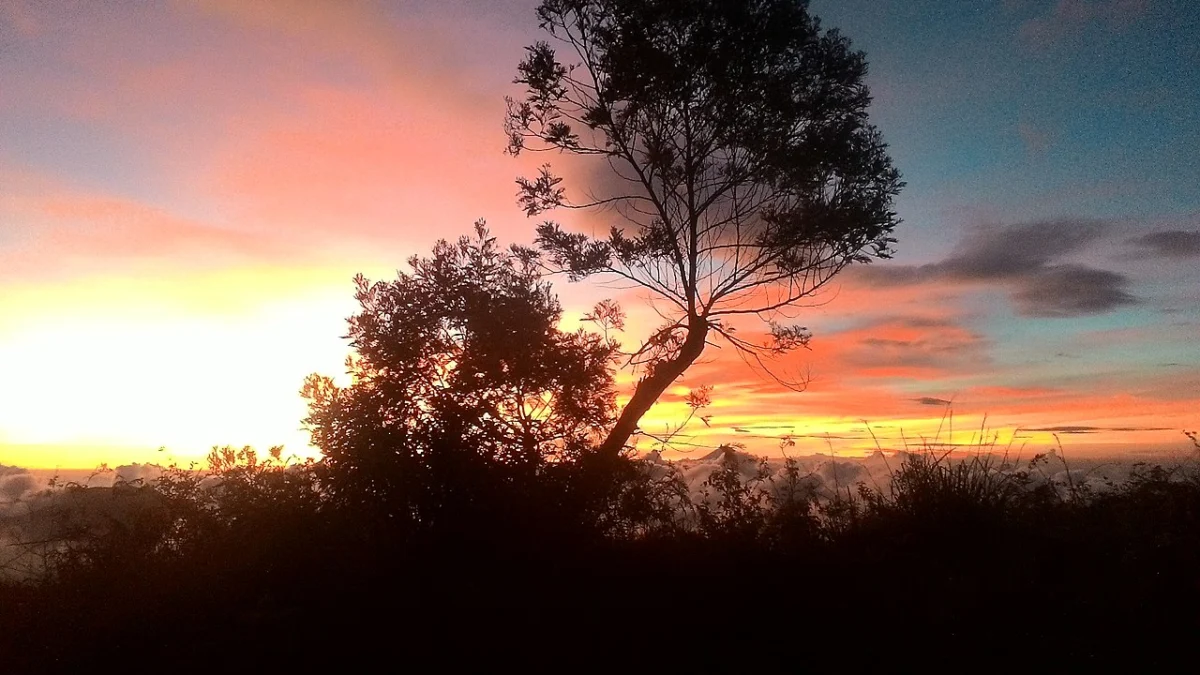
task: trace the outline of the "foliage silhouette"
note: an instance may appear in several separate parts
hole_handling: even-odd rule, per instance
[[[754,361],[807,345],[810,334],[804,327],[779,322],[791,306],[820,289],[848,264],[889,256],[896,219],[891,200],[903,186],[877,130],[867,120],[866,58],[835,30],[825,30],[798,0],[544,0],[538,9],[539,24],[571,54],[563,60],[547,41],[529,47],[515,82],[527,88],[522,100],[509,100],[506,121],[510,153],[553,150],[606,160],[611,188],[583,201],[571,200],[547,164],[536,179],[519,179],[519,202],[530,217],[557,207],[612,207],[623,218],[603,237],[569,233],[551,221],[537,227],[537,242],[551,266],[576,280],[595,274],[610,275],[649,290],[664,306],[665,324],[648,337],[630,360],[647,370],[602,445],[602,451],[615,456],[637,430],[639,419],[717,336]],[[748,315],[766,320],[770,338],[765,344],[738,336],[734,323]]]
[[[352,382],[341,388],[329,377],[309,376],[302,392],[311,405],[305,422],[324,457],[331,496],[340,503],[364,509],[393,522],[432,527],[445,518],[475,517],[513,503],[516,497],[550,485],[576,465],[610,421],[613,406],[612,357],[617,345],[603,336],[581,329],[571,334],[558,329],[561,307],[526,250],[502,250],[480,221],[474,238],[438,242],[429,257],[410,259],[411,273],[400,273],[396,281],[371,283],[360,276],[356,280],[360,312],[349,320],[349,338],[356,353],[346,363]]]

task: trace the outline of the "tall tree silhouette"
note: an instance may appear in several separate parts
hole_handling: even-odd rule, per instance
[[[325,458],[336,499],[430,524],[443,510],[481,499],[471,491],[494,490],[504,485],[529,485],[550,462],[562,463],[593,447],[613,416],[611,361],[614,345],[597,333],[559,331],[560,305],[533,262],[535,251],[499,248],[480,222],[474,238],[437,242],[430,257],[410,259],[411,273],[400,273],[396,280],[371,283],[360,275],[356,280],[360,312],[349,319],[349,338],[355,353],[346,364],[353,383],[341,388],[329,377],[310,375],[302,391],[310,406],[305,423]]]
[[[808,344],[807,329],[778,322],[783,310],[819,289],[848,264],[889,256],[896,216],[891,202],[902,186],[879,133],[867,119],[866,60],[835,30],[823,30],[803,0],[544,0],[537,11],[540,24],[570,55],[563,59],[547,41],[530,46],[514,81],[527,89],[523,99],[509,99],[506,121],[510,153],[556,150],[605,160],[616,188],[573,201],[547,164],[536,178],[518,178],[520,203],[530,217],[555,208],[611,207],[622,217],[603,237],[568,232],[552,221],[537,227],[537,242],[551,266],[577,280],[595,274],[614,275],[649,290],[670,308],[666,323],[647,338],[631,360],[647,368],[602,446],[603,453],[619,454],[654,401],[702,354],[710,339],[719,336],[753,360]],[[731,320],[738,315],[755,315],[767,322],[769,339],[761,343],[735,336]]]

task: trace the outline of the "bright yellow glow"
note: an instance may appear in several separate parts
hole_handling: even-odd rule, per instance
[[[146,288],[125,279],[27,293],[5,299],[0,311],[23,319],[0,330],[0,462],[37,466],[92,466],[102,462],[186,460],[201,458],[212,445],[286,446],[288,453],[311,454],[299,425],[306,408],[297,393],[305,375],[314,371],[340,375],[346,350],[343,318],[354,312],[347,275],[241,270]],[[41,311],[11,312],[12,306],[36,304]],[[38,446],[48,455],[36,457]]]

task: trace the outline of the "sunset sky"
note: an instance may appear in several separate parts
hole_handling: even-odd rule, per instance
[[[540,162],[504,156],[503,97],[520,93],[511,81],[524,46],[538,40],[533,0],[401,0],[393,2],[108,1],[0,0],[0,464],[46,468],[195,459],[214,445],[285,445],[289,452],[309,455],[299,388],[307,373],[341,374],[354,273],[385,279],[440,238],[464,235],[480,217],[503,242],[530,243],[535,224],[516,207],[514,179]],[[706,446],[737,439],[758,453],[774,452],[781,434],[794,434],[800,452],[856,452],[875,447],[896,448],[928,438],[969,444],[982,427],[1003,446],[1046,448],[1058,438],[1068,452],[1171,450],[1191,447],[1181,430],[1200,428],[1200,4],[1191,0],[813,0],[810,8],[868,54],[875,121],[908,185],[899,199],[898,253],[893,261],[852,269],[796,316],[814,332],[812,347],[775,366],[811,377],[807,392],[789,392],[724,351],[710,350],[642,426],[660,432],[684,409],[679,396],[688,386],[713,385],[712,428],[687,428],[685,442]],[[556,280],[570,323],[611,290]],[[628,344],[657,321],[638,295],[616,295],[631,317]],[[571,228],[606,227],[603,213],[560,218]]]

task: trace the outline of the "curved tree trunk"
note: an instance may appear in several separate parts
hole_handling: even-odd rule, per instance
[[[657,365],[652,374],[639,381],[632,397],[623,409],[616,423],[602,444],[599,449],[601,455],[614,457],[620,453],[629,439],[637,429],[640,420],[666,390],[700,356],[704,349],[709,328],[706,319],[695,316],[689,323],[688,333],[679,353],[673,358]]]

